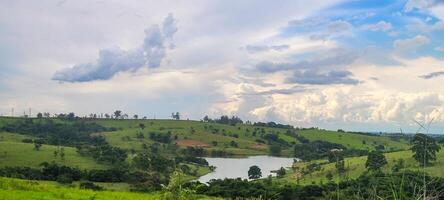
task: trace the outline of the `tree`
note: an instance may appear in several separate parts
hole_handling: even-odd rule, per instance
[[[424,134],[420,133],[415,135],[412,141],[412,147],[411,149],[414,154],[413,153],[413,157],[421,166],[425,166],[431,163],[429,162],[431,161],[435,161],[436,159],[436,153],[440,151],[441,148],[436,142],[433,138],[431,138]]]
[[[171,117],[176,120],[180,120],[180,113],[178,112],[174,113],[172,113]]]
[[[139,123],[139,127],[143,130],[144,130],[145,126],[143,123]]]
[[[118,110],[117,109],[114,113],[115,118],[117,119],[121,117],[122,111]]]
[[[281,167],[279,170],[278,169],[276,173],[277,177],[281,177],[285,176],[286,172],[285,168]]]
[[[62,147],[60,150],[60,156],[61,160],[63,160],[64,162],[65,158],[64,148]]]
[[[42,113],[38,113],[37,116],[37,118],[40,118],[38,119],[43,118],[43,114]]]
[[[271,155],[274,156],[279,156],[281,153],[281,146],[276,144],[272,144],[274,145],[270,145],[269,150]]]
[[[41,141],[37,140],[35,141],[34,142],[34,150],[35,150],[39,151],[42,145]]]
[[[170,179],[169,183],[164,189],[164,198],[162,199],[171,200],[182,200],[195,199],[195,191],[188,189],[183,188],[183,184],[187,181],[186,180],[183,173],[177,170],[175,171],[174,171],[170,177]]]
[[[136,114],[132,117],[137,120],[138,119],[138,115]]]
[[[367,158],[367,160],[365,164],[365,167],[370,171],[379,171],[383,166],[387,164],[387,161],[385,157],[381,151],[373,151],[371,152],[370,152]]]
[[[251,166],[248,171],[248,175],[249,179],[257,179],[262,177],[262,173],[260,168],[258,166],[254,165],[255,166]]]
[[[209,122],[210,120],[210,119],[207,114],[205,117],[204,115],[203,121],[205,122]]]
[[[67,120],[74,120],[76,117],[74,113],[72,112],[71,112],[67,114],[66,117]]]

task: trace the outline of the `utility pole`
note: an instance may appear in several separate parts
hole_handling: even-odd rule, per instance
[[[14,117],[14,108],[12,108],[11,111],[11,117]]]

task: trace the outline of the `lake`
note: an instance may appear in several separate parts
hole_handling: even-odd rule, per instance
[[[277,170],[281,167],[291,167],[293,162],[293,158],[289,158],[266,156],[253,156],[245,158],[205,158],[209,164],[216,167],[215,171],[205,175],[199,178],[198,181],[205,183],[212,179],[237,178],[248,179],[248,171],[251,166],[256,165],[261,169],[262,173],[262,177],[266,177],[271,174],[271,175],[275,175],[270,171]]]

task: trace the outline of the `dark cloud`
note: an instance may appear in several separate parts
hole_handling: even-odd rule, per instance
[[[434,72],[427,74],[419,76],[419,78],[428,79],[436,78],[437,77],[442,76],[444,75],[444,71],[436,71],[438,72]]]
[[[301,71],[295,71],[292,76],[288,77],[286,80],[287,83],[293,83],[313,85],[325,85],[338,84],[355,85],[359,83],[359,81],[350,77],[354,75],[351,72],[343,70],[335,70],[325,73],[320,72],[315,70],[308,70],[304,71],[300,70]]]
[[[246,48],[247,52],[251,53],[255,53],[267,51],[273,50],[276,51],[282,51],[287,49],[291,46],[287,45],[274,45],[270,46],[264,45],[248,45],[244,48]]]
[[[317,68],[328,67],[341,66],[345,66],[353,63],[361,54],[357,52],[353,52],[342,50],[334,50],[334,53],[331,55],[310,60],[304,60],[296,62],[288,63],[276,63],[268,61],[264,61],[257,64],[256,67],[260,72],[267,73],[272,73],[280,71],[300,69]]]
[[[142,46],[133,50],[126,51],[119,48],[111,49],[104,49],[99,52],[99,57],[95,62],[75,65],[71,68],[67,68],[56,72],[52,78],[54,80],[70,82],[84,82],[96,80],[106,80],[112,78],[116,73],[127,71],[135,71],[143,67],[147,66],[152,68],[159,67],[166,54],[167,48],[172,48],[175,46],[170,42],[175,32],[177,32],[176,21],[170,13],[165,19],[161,27],[158,25],[153,25],[145,30],[145,37]]]

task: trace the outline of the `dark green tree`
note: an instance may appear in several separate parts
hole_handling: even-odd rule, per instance
[[[419,133],[415,135],[412,141],[412,145],[411,149],[413,153],[413,157],[421,166],[425,166],[430,164],[430,161],[435,161],[436,159],[436,153],[440,151],[441,147],[438,145],[434,139],[424,134]]]
[[[286,171],[285,168],[281,167],[279,170],[278,169],[276,173],[277,177],[282,177],[286,175]]]
[[[260,168],[258,166],[254,165],[255,166],[251,166],[248,171],[248,175],[249,179],[257,179],[262,177],[262,173]]]
[[[387,161],[385,157],[381,151],[373,151],[371,152],[370,152],[367,158],[367,160],[365,164],[365,167],[370,171],[379,171],[383,166],[387,164]]]
[[[41,141],[37,140],[35,141],[34,142],[34,150],[35,150],[39,151],[42,145]]]
[[[269,147],[270,155],[275,156],[280,156],[281,152],[281,146],[276,144],[271,145]]]
[[[118,119],[121,117],[122,113],[122,111],[118,110],[117,109],[114,113],[115,118]]]
[[[143,130],[144,130],[145,126],[145,124],[141,123],[139,123],[139,128]]]

